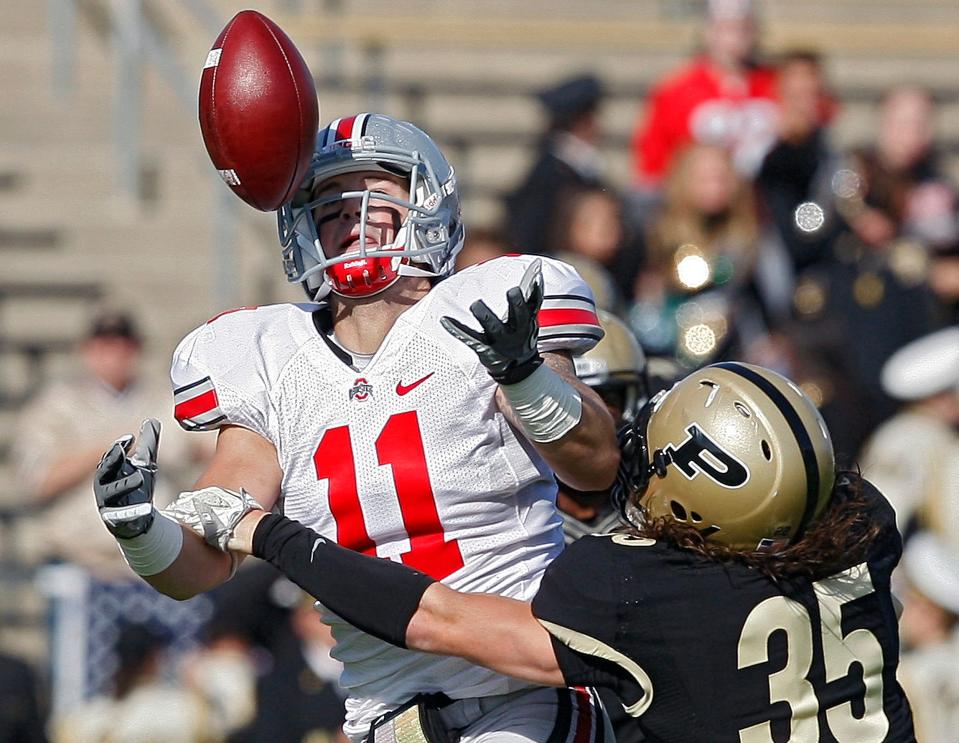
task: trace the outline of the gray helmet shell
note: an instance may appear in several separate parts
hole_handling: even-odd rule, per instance
[[[329,292],[342,293],[327,271],[332,266],[361,258],[380,259],[381,276],[363,296],[380,292],[402,275],[443,277],[453,273],[456,255],[462,247],[465,235],[455,174],[447,159],[428,135],[413,124],[379,113],[363,113],[333,121],[318,133],[312,162],[301,187],[290,202],[282,206],[278,213],[278,229],[287,281],[302,284],[311,300],[319,300]],[[363,198],[363,219],[370,196],[395,203],[407,212],[393,244],[368,250],[362,244],[359,253],[335,256],[321,245],[312,213],[319,204],[346,198]],[[343,173],[378,170],[408,178],[409,200],[405,201],[376,192],[347,192],[320,200],[312,198],[317,185]]]

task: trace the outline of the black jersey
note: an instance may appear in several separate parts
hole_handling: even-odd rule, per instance
[[[899,651],[897,618],[890,590],[890,574],[901,556],[901,541],[891,507],[873,487],[867,486],[872,517],[884,526],[866,561],[819,581],[796,578],[778,583],[743,564],[716,562],[661,542],[624,535],[591,536],[574,543],[548,568],[532,607],[535,615],[551,633],[559,664],[567,684],[612,688],[649,741],[697,741],[741,743],[869,743],[914,741],[910,706],[896,680]]]

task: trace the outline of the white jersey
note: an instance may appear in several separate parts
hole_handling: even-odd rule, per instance
[[[563,549],[562,522],[555,509],[555,482],[551,470],[535,449],[508,424],[493,398],[497,387],[472,350],[445,331],[438,320],[445,314],[477,328],[468,306],[482,298],[495,313],[505,317],[507,289],[518,285],[532,256],[509,256],[473,266],[438,283],[428,295],[400,315],[375,355],[360,373],[322,331],[322,319],[330,316],[320,304],[286,304],[244,309],[219,316],[187,335],[175,352],[172,370],[177,420],[186,428],[207,429],[229,424],[247,427],[275,444],[282,472],[283,514],[352,549],[401,562],[425,572],[456,590],[493,593],[530,601],[547,564]],[[345,664],[341,684],[349,690],[347,735],[359,735],[376,716],[421,692],[443,692],[454,699],[509,693],[525,684],[460,660],[400,649],[373,638],[327,612],[337,644],[333,655]],[[560,261],[542,258],[545,297],[539,315],[539,350],[584,353],[602,337],[590,290],[574,270]]]

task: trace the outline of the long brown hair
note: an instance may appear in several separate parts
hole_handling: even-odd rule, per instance
[[[871,546],[880,533],[882,527],[869,519],[869,505],[862,478],[858,472],[842,471],[837,473],[836,482],[826,509],[798,541],[777,552],[745,552],[707,541],[697,529],[665,517],[658,518],[633,531],[638,536],[669,542],[682,549],[719,562],[737,562],[751,567],[776,580],[794,577],[804,577],[815,580],[829,576],[865,559]]]
[[[750,266],[755,257],[758,226],[754,200],[750,184],[735,172],[727,152],[717,145],[695,143],[686,147],[676,158],[665,183],[665,200],[659,215],[649,231],[648,238],[651,262],[661,267],[667,265],[677,248],[686,243],[695,245],[707,253],[726,251],[733,251],[739,260]],[[696,207],[691,199],[693,167],[697,158],[714,153],[720,154],[727,162],[734,185],[728,210],[719,215],[703,215]]]

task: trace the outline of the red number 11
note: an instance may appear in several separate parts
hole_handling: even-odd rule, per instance
[[[416,411],[409,411],[391,416],[376,440],[375,445],[379,465],[391,466],[394,485],[405,529],[412,549],[401,555],[402,563],[440,580],[464,565],[457,540],[446,541],[429,479],[422,439]],[[317,479],[329,479],[329,507],[337,526],[337,542],[351,549],[375,556],[375,546],[366,529],[359,497],[352,445],[348,426],[338,426],[325,432],[313,456]]]

